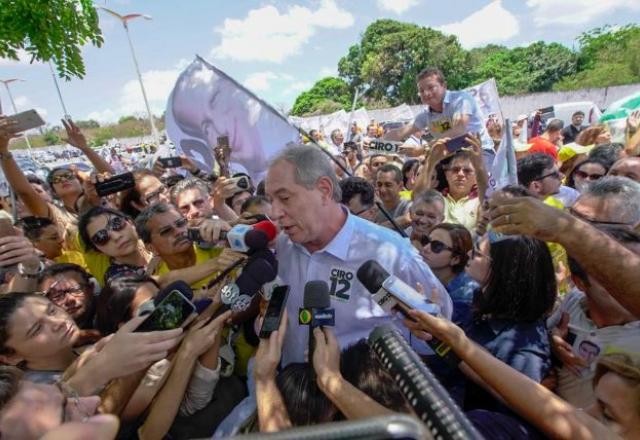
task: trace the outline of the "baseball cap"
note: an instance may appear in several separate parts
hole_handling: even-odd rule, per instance
[[[558,152],[558,157],[561,162],[564,162],[579,154],[587,154],[593,149],[595,145],[593,144],[586,146],[580,145],[574,142],[562,146]]]

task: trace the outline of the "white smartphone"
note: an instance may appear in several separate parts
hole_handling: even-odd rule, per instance
[[[32,109],[30,110],[12,115],[7,118],[8,121],[15,121],[16,123],[13,128],[16,133],[22,132],[45,125],[45,122],[37,112],[36,110]]]

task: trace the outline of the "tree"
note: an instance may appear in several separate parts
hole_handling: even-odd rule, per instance
[[[613,30],[609,27],[597,28],[581,34],[577,39],[580,45],[580,50],[578,58],[578,70],[575,74],[567,76],[553,86],[555,90],[569,90],[592,87],[604,87],[612,85],[618,85],[635,83],[640,81],[640,27],[633,24]]]
[[[321,108],[325,111],[329,109],[338,110],[342,108],[349,109],[352,104],[352,94],[348,85],[345,81],[339,78],[331,77],[326,77],[316,82],[311,89],[302,93],[297,97],[291,110],[292,115],[300,116],[316,112]]]
[[[31,62],[54,60],[59,76],[69,79],[73,76],[82,78],[86,72],[81,53],[81,47],[88,43],[98,47],[102,45],[103,39],[98,23],[98,16],[92,0],[3,0],[0,9],[0,57],[18,60],[19,50],[25,50],[31,57]]]
[[[467,60],[468,54],[463,50],[455,36],[447,36],[436,30],[406,23],[386,19],[376,21],[367,27],[359,44],[351,47],[347,55],[339,61],[338,70],[340,75],[354,89],[362,84],[366,85],[365,100],[372,104],[385,100],[392,105],[403,103],[419,103],[416,93],[415,77],[424,68],[428,66],[438,67],[442,70],[450,87],[456,89],[468,83]]]
[[[84,129],[95,128],[99,128],[100,124],[96,121],[92,119],[88,120],[84,120],[74,121],[74,122],[79,128]]]

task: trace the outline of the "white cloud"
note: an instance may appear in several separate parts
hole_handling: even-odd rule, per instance
[[[592,21],[597,17],[610,15],[615,10],[626,9],[634,11],[640,11],[640,2],[636,0],[564,0],[560,1],[556,0],[527,0],[526,5],[532,9],[531,14],[534,18],[534,22],[537,27],[543,27],[551,25],[574,25],[578,24],[583,25]]]
[[[166,107],[166,102],[178,77],[185,65],[184,60],[180,60],[173,69],[165,70],[153,70],[142,73],[143,82],[152,113],[157,116],[162,114]],[[146,110],[139,82],[136,78],[126,82],[120,90],[120,93],[117,99],[117,107],[92,112],[87,115],[87,119],[94,119],[101,123],[110,122],[116,122],[121,116],[132,115],[146,116]]]
[[[243,85],[248,88],[255,92],[266,91],[270,89],[271,87],[270,81],[278,79],[278,75],[270,71],[266,71],[262,72],[256,72],[249,75],[244,81]]]
[[[456,35],[465,48],[475,47],[489,43],[495,43],[505,41],[517,35],[520,29],[519,23],[516,17],[502,6],[502,0],[497,0],[492,2],[458,22],[447,24],[439,27],[438,29],[445,33]]]
[[[400,15],[409,9],[415,6],[419,3],[419,0],[377,0],[377,4],[380,9],[384,11],[394,12],[395,14]]]
[[[308,81],[295,81],[290,84],[284,92],[284,94],[288,95],[290,94],[302,92],[302,91],[310,89],[312,87],[313,83]]]
[[[345,10],[339,8],[334,0],[322,0],[318,9],[314,10],[297,5],[290,6],[286,12],[282,13],[273,5],[269,5],[256,9],[250,10],[245,19],[225,19],[223,25],[215,30],[221,37],[221,43],[212,49],[211,56],[219,58],[227,58],[240,61],[264,61],[280,63],[288,57],[298,53],[319,28],[340,29],[351,27],[355,21],[352,14]]]
[[[336,67],[330,67],[324,66],[326,67],[321,68],[319,72],[319,78],[332,77],[336,77],[338,76],[338,72]]]

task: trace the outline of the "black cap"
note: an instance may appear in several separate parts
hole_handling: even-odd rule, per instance
[[[384,281],[389,277],[389,273],[375,260],[368,260],[357,270],[357,278],[369,292],[373,294],[379,291]]]

